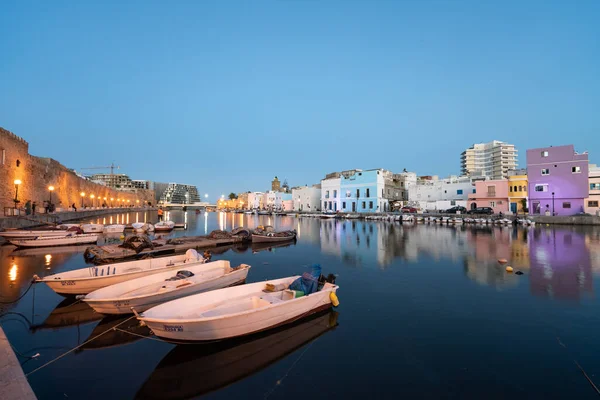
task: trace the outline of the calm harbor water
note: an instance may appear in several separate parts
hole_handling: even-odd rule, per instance
[[[332,272],[338,275],[340,307],[296,324],[246,339],[207,345],[174,345],[150,338],[148,330],[129,319],[116,330],[110,329],[128,318],[102,317],[84,304],[58,296],[44,285],[35,285],[18,303],[4,307],[0,321],[13,347],[23,355],[41,354],[36,360],[20,359],[26,374],[102,332],[106,333],[52,364],[27,376],[38,398],[115,399],[241,398],[256,399],[307,396],[322,398],[508,398],[597,398],[597,394],[574,362],[578,362],[592,380],[600,385],[600,302],[594,291],[600,279],[600,229],[563,227],[503,228],[403,225],[396,222],[327,220],[307,218],[252,216],[241,214],[172,212],[166,218],[188,224],[188,230],[171,232],[170,237],[208,233],[213,230],[272,225],[279,229],[297,229],[297,243],[282,247],[252,246],[215,250],[215,258],[250,264],[249,282],[298,274],[319,262],[325,274]],[[42,275],[84,267],[83,252],[86,246],[20,250],[8,245],[0,246],[0,301],[15,300],[26,290],[33,274]],[[156,222],[156,213],[129,213],[84,222]],[[507,274],[496,260],[504,258],[524,275]]]

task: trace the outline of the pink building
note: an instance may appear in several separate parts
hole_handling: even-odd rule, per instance
[[[509,209],[509,188],[507,180],[488,180],[484,181],[475,181],[475,193],[468,195],[468,208],[473,209],[479,207],[491,207],[494,211],[494,213],[508,213]]]

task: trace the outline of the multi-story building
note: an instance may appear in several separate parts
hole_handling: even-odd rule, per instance
[[[181,184],[175,183],[169,183],[166,189],[162,194],[159,201],[163,203],[178,204],[191,204],[200,202],[200,197],[196,186],[192,185]]]
[[[582,154],[575,152],[573,145],[560,146],[531,149],[527,150],[527,162],[528,188],[530,207],[530,213],[537,214],[572,215],[584,211],[584,200],[589,197],[589,168],[587,152]]]
[[[594,215],[598,215],[600,212],[599,204],[600,200],[600,167],[594,164],[590,164],[589,167],[588,179],[589,187],[589,194],[585,201],[585,212]]]
[[[251,210],[254,209],[262,209],[263,207],[263,199],[264,193],[262,192],[250,192],[248,193],[247,202],[247,208]]]
[[[517,168],[517,150],[514,145],[495,140],[491,142],[475,144],[461,153],[461,174],[476,177],[485,177],[489,179],[504,179],[508,178],[508,171],[513,170]]]
[[[146,180],[133,180],[131,181],[133,188],[138,189],[152,189],[151,184],[151,182]]]
[[[105,185],[105,186],[119,190],[131,190],[135,188],[131,180],[128,175],[124,174],[93,174],[89,179],[94,182]]]
[[[469,194],[475,193],[474,179],[467,176],[456,177],[451,175],[448,179],[434,179],[437,177],[431,177],[431,179],[420,179],[413,185],[408,188],[408,203],[423,210],[429,210],[433,211],[442,209],[446,209],[455,205],[461,205],[466,207]]]
[[[510,211],[515,214],[524,212],[524,208],[526,208],[528,203],[528,180],[526,170],[518,170],[514,171],[509,171],[508,186],[509,186],[508,195],[509,197]]]
[[[355,170],[343,171],[340,175],[340,191],[339,195],[341,203],[341,210],[348,212],[358,212],[363,213],[384,212],[389,210],[388,195],[386,191],[386,176],[388,183],[387,188],[390,192],[389,197],[400,197],[400,191],[399,181],[394,182],[392,173],[383,169],[361,170]]]
[[[292,188],[293,206],[294,211],[320,211],[321,197],[321,186],[319,183],[318,185],[298,187],[296,188]]]
[[[321,211],[337,211],[341,209],[340,193],[341,173],[335,172],[327,175],[321,182]]]
[[[475,182],[475,193],[469,194],[468,207],[466,208],[473,209],[480,207],[491,207],[494,211],[494,213],[507,213],[509,210],[509,197],[508,180],[488,180]]]

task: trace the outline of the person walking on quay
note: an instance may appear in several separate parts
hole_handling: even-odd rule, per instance
[[[34,201],[32,205],[32,215],[35,215],[36,206],[37,206],[36,202]]]
[[[158,210],[158,221],[162,221],[163,219],[163,210],[161,206]]]
[[[26,215],[30,215],[31,213],[31,200],[27,200],[27,202],[25,204],[25,211]]]
[[[77,208],[74,202],[71,207],[73,208],[75,212],[77,212]]]

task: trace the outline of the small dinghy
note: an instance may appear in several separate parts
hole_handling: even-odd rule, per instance
[[[135,232],[141,233],[152,232],[154,231],[154,225],[146,223],[142,223],[136,222],[138,223],[132,223],[131,225]]]
[[[220,260],[212,262],[190,266],[176,272],[173,270],[131,280],[103,288],[90,293],[81,299],[86,302],[99,313],[108,314],[130,314],[132,308],[140,312],[168,301],[195,294],[209,291],[243,283],[246,279],[250,266],[244,264],[231,269],[229,261]]]
[[[114,225],[110,225],[104,226],[103,232],[106,233],[123,233],[125,229],[126,226],[125,225],[117,224],[112,224]]]
[[[194,249],[188,249],[184,255],[156,258],[88,267],[51,275],[41,278],[35,277],[36,282],[41,282],[45,283],[58,294],[69,295],[87,294],[101,288],[148,275],[169,271],[186,269],[193,265],[204,263],[208,261],[199,255]]]
[[[306,273],[302,275],[232,287],[194,295],[168,302],[135,315],[152,330],[157,337],[182,341],[208,341],[224,339],[247,335],[292,322],[335,305],[339,304],[335,293],[338,288],[334,283],[336,278],[331,275],[325,280],[320,273],[320,267],[315,266],[312,273]],[[317,267],[319,279],[315,273]]]
[[[172,221],[161,221],[154,225],[154,231],[157,232],[168,232],[172,231],[175,227],[175,223]]]
[[[296,231],[294,230],[275,232],[271,226],[267,226],[263,228],[259,226],[252,234],[252,241],[255,243],[280,242],[290,241],[296,239]]]
[[[84,233],[102,233],[104,229],[104,225],[102,224],[82,224],[81,227]]]
[[[96,243],[98,239],[98,234],[75,234],[72,232],[68,232],[67,236],[61,237],[42,237],[22,239],[9,239],[10,243],[20,247],[41,247],[58,246],[84,244]]]

